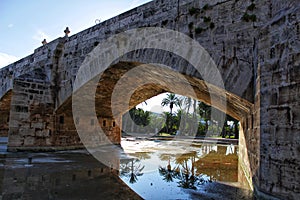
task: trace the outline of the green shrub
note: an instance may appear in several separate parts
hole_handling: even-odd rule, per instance
[[[211,18],[209,17],[204,16],[203,19],[204,22],[207,23],[211,21]]]
[[[205,10],[207,10],[211,7],[207,4],[205,4],[202,9]]]
[[[252,14],[253,15],[249,15],[247,12],[242,16],[242,20],[248,22],[253,21],[251,22],[255,22],[257,19],[256,15]]]
[[[195,29],[195,33],[198,34],[199,34],[205,30],[206,29],[200,28],[202,27],[198,27],[196,28]]]
[[[256,8],[254,3],[253,3],[247,7],[247,10],[252,11]]]
[[[200,9],[198,8],[193,7],[189,9],[189,14],[192,16],[196,14],[196,15],[200,13]]]

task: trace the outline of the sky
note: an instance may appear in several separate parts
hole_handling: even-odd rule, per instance
[[[0,0],[0,68],[5,66],[15,61],[33,53],[35,49],[42,45],[41,42],[44,38],[49,42],[59,37],[64,36],[64,31],[67,26],[69,27],[72,35],[77,33],[96,24],[96,20],[104,21],[126,11],[150,1],[151,0],[67,0]]]
[[[69,35],[70,36],[90,27],[95,25],[99,20],[102,22],[117,15],[150,1],[151,0],[66,0],[0,0],[0,68],[16,61],[33,53],[36,48],[40,47],[43,39],[45,39],[49,42],[59,37],[65,36],[63,31],[68,26],[71,32]],[[160,113],[169,110],[167,107],[163,108],[160,105],[162,100],[167,95],[163,94],[146,101],[147,105],[144,103],[136,107],[142,108],[146,110]]]

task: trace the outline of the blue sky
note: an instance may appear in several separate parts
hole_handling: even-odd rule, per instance
[[[7,65],[12,62],[22,58],[33,53],[35,49],[42,45],[41,42],[45,37],[48,42],[64,35],[63,30],[68,26],[71,32],[70,36],[94,25],[95,25],[95,20],[99,19],[103,21],[142,4],[149,2],[151,0],[67,0],[0,0],[0,68]]]
[[[64,31],[67,26],[69,27],[71,32],[70,36],[94,25],[97,19],[104,21],[121,13],[150,1],[151,0],[65,0],[0,0],[0,68],[18,60],[33,53],[35,49],[42,45],[41,41],[46,38],[48,42],[64,35]],[[147,105],[143,104],[138,106],[146,110],[157,112],[168,111],[168,108],[161,108],[160,104],[162,99],[165,97],[165,93],[154,98],[147,100]]]

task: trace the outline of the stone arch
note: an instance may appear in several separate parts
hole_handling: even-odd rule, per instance
[[[244,94],[253,93],[252,89],[247,87],[251,82],[253,78],[252,70],[246,68],[240,73],[236,74],[232,73],[234,78],[224,80],[222,76],[225,74],[222,68],[217,68],[207,52],[196,42],[192,40],[185,35],[172,31],[163,29],[151,29],[145,29],[131,30],[112,37],[98,45],[86,58],[79,70],[73,87],[72,106],[73,115],[76,117],[80,116],[86,119],[91,118],[103,118],[115,121],[121,123],[121,115],[133,106],[147,99],[164,91],[169,91],[198,99],[203,101],[227,113],[240,120],[245,118],[251,114],[253,105],[251,102],[243,98]],[[89,130],[85,125],[75,126],[82,141],[87,148],[97,146],[102,143],[120,143],[120,129],[112,129],[112,127],[101,127],[101,122],[99,126]],[[114,97],[115,87],[122,78],[133,71],[134,71],[131,81],[130,76],[125,78],[125,89],[120,89]],[[135,88],[128,90],[126,88],[130,83],[134,85],[140,86],[140,91],[136,92],[136,102],[134,96],[130,95],[129,98],[123,98],[128,94],[134,94]],[[153,78],[145,82],[145,74],[153,72],[160,78]],[[143,97],[139,96],[140,93],[149,93]],[[254,101],[250,96],[245,95],[249,100]],[[247,149],[244,144],[244,151],[247,155]],[[246,167],[249,173],[249,161]],[[236,69],[231,68],[232,72]],[[192,89],[187,90],[188,86]],[[248,88],[251,92],[247,92]],[[226,103],[228,103],[228,110]]]
[[[100,126],[109,140],[116,144],[120,143],[121,131],[121,116],[130,109],[140,103],[152,97],[164,92],[172,92],[199,100],[211,105],[211,95],[218,96],[218,94],[224,92],[226,95],[225,99],[220,98],[219,102],[215,101],[213,106],[241,121],[242,121],[241,138],[245,138],[243,134],[249,134],[249,132],[245,132],[248,128],[248,124],[242,122],[251,115],[253,104],[245,99],[218,87],[211,85],[208,91],[207,83],[199,78],[184,74],[176,69],[156,64],[143,64],[139,62],[118,61],[103,72],[97,84],[97,89],[92,98],[95,98],[95,110]],[[248,153],[246,141],[242,139],[241,148],[241,155],[245,156],[246,169],[250,175],[250,164],[248,160]],[[118,128],[107,127],[102,124],[103,120],[111,122],[118,121]],[[90,135],[92,131],[96,131],[94,126],[91,130],[86,120],[84,130]],[[91,86],[87,83],[82,87],[83,91],[89,91]],[[187,84],[191,87],[195,94],[186,92]],[[90,106],[88,97],[86,103],[86,108]],[[134,71],[132,75],[126,76],[127,72]],[[118,84],[122,87],[116,92],[116,87]],[[175,91],[168,87],[168,85],[175,87]],[[147,82],[144,84],[145,79],[149,79],[151,83]],[[128,102],[125,95],[130,94]],[[223,106],[223,101],[226,101],[226,107]],[[88,119],[88,115],[82,117]],[[123,78],[125,82],[120,81]],[[125,88],[131,88],[129,91]],[[134,91],[131,94],[132,87]]]

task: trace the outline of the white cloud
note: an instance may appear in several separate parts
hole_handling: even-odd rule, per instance
[[[162,93],[162,94],[155,96],[147,100],[146,101],[147,104],[144,103],[144,102],[136,106],[138,108],[142,108],[144,110],[159,113],[165,112],[169,112],[169,107],[162,107],[161,104],[162,100],[166,97],[166,93]],[[174,111],[178,109],[175,108],[174,106]]]
[[[41,30],[37,30],[36,34],[32,37],[34,39],[40,42],[41,42],[45,39],[49,42],[50,41],[50,37],[44,32]]]
[[[12,28],[14,25],[15,24],[10,24],[9,23],[8,28]]]
[[[4,67],[18,60],[18,58],[12,55],[9,55],[5,53],[1,53],[0,51],[0,68]]]

